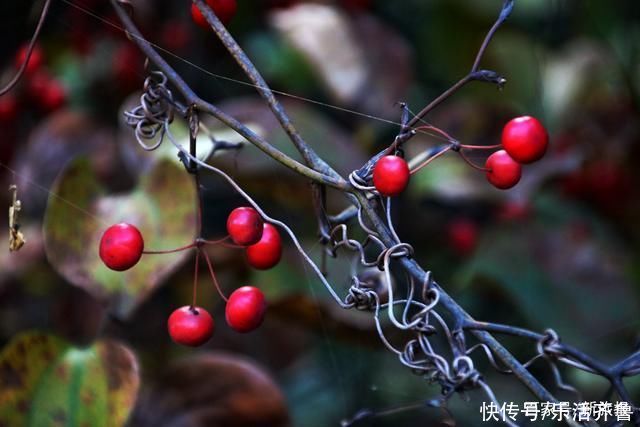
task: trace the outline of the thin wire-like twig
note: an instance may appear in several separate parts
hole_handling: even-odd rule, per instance
[[[38,39],[43,26],[46,20],[50,6],[52,0],[45,0],[39,19],[31,39],[26,49],[24,60],[14,76],[4,87],[0,88],[0,96],[4,95],[14,88],[23,76],[27,68],[33,51]]]

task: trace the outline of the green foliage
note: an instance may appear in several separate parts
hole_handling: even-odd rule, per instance
[[[111,341],[101,341],[88,348],[76,348],[53,336],[37,332],[27,332],[15,337],[0,354],[0,425],[32,427],[40,426],[97,427],[118,427],[124,424],[135,402],[139,385],[137,359],[127,347]]]

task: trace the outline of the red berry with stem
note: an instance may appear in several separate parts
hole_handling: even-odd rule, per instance
[[[266,302],[263,294],[258,288],[250,286],[244,286],[234,291],[228,299],[226,307],[226,319],[229,326],[237,332],[246,333],[254,330],[262,324],[266,310]]]
[[[486,175],[489,182],[498,189],[507,189],[511,188],[517,184],[521,177],[521,165],[517,162],[504,150],[499,150],[490,155],[486,160],[485,167],[487,170]]]
[[[174,311],[170,316],[168,320],[168,331],[173,341],[179,344],[187,346],[196,347],[205,343],[212,337],[215,327],[214,321],[210,314],[204,309],[200,307],[184,306]]]
[[[504,148],[511,157],[518,162],[524,164],[532,163],[542,158],[547,149],[548,143],[548,135],[546,130],[542,124],[536,118],[529,116],[521,116],[513,119],[506,124],[503,130],[502,137],[502,144]]]
[[[259,270],[267,270],[277,265],[281,258],[282,252],[282,242],[281,237],[276,227],[268,223],[265,222],[261,240],[257,243],[246,248],[246,254],[248,263],[253,267]]]
[[[259,213],[254,209],[250,207],[240,207],[233,210],[230,214],[227,220],[227,230],[234,243],[241,246],[249,246],[258,243],[263,235],[264,223]]]
[[[44,62],[44,55],[41,48],[37,45],[34,45],[29,61],[25,69],[25,74],[32,74],[41,68]],[[28,49],[28,45],[23,45],[19,50],[16,55],[15,64],[16,68],[20,68],[26,60]]]
[[[393,155],[388,155],[379,159],[376,164],[373,171],[373,182],[376,189],[382,196],[396,196],[403,192],[408,184],[410,177],[410,171],[407,162],[401,157]]]
[[[109,227],[104,233],[101,239],[99,249],[99,255],[101,259],[108,268],[117,271],[125,271],[137,264],[141,257],[144,249],[144,243],[143,238],[140,232],[135,226],[125,223],[121,223]]]
[[[236,0],[206,0],[207,5],[209,6],[224,25],[227,25],[235,15],[237,11],[237,4]],[[196,5],[192,3],[191,10],[192,18],[196,24],[206,29],[210,27],[204,16]]]

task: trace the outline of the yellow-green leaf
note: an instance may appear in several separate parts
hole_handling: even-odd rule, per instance
[[[50,426],[79,427],[119,427],[124,425],[135,402],[139,386],[139,378],[137,362],[134,354],[127,347],[112,341],[101,341],[88,348],[76,348],[56,337],[38,332],[28,332],[15,337],[0,354],[0,426],[25,427]]]

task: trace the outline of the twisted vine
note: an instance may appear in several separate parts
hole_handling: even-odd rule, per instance
[[[208,170],[220,176],[268,221],[285,231],[298,251],[338,305],[344,308],[371,312],[382,344],[406,367],[429,382],[440,385],[441,395],[417,406],[446,408],[448,400],[456,394],[464,396],[470,390],[480,390],[500,408],[498,399],[473,360],[479,351],[499,373],[516,377],[541,401],[558,401],[527,369],[540,360],[548,365],[558,390],[570,391],[580,398],[578,391],[563,380],[559,364],[603,377],[610,382],[612,391],[633,407],[633,424],[640,427],[640,411],[632,402],[622,379],[640,373],[640,352],[636,352],[609,366],[563,342],[552,329],[540,333],[507,325],[477,321],[464,311],[413,257],[413,247],[400,239],[393,226],[391,200],[381,198],[370,184],[371,170],[381,156],[396,151],[416,134],[417,125],[432,110],[468,83],[478,81],[494,84],[499,88],[507,81],[495,71],[479,69],[482,57],[495,32],[512,12],[514,0],[506,0],[496,21],[483,41],[469,73],[410,119],[404,108],[399,133],[390,145],[344,179],[316,154],[297,131],[261,75],[213,12],[202,0],[193,0],[216,34],[253,83],[303,158],[304,165],[286,156],[241,123],[196,95],[187,84],[140,34],[126,6],[119,0],[110,1],[131,38],[158,69],[146,82],[139,106],[127,113],[127,123],[133,128],[137,140],[147,151],[157,148],[166,136],[185,159],[199,168]],[[352,206],[336,216],[319,215],[320,233],[327,254],[336,257],[341,249],[350,252],[357,266],[344,296],[331,284],[302,246],[291,228],[281,221],[272,218],[225,172],[198,159],[174,140],[170,130],[174,103],[169,84],[179,93],[188,109],[177,109],[189,120],[191,111],[213,115],[283,165],[312,180],[313,189],[331,187],[343,193]],[[495,339],[493,334],[510,335],[534,341],[536,354],[526,362],[520,362]],[[465,147],[445,133],[449,144],[423,153],[410,163],[421,168],[448,150],[459,151]],[[374,289],[359,276],[368,269],[375,269],[383,274],[384,289]],[[344,420],[342,426],[349,426],[365,419],[393,412],[363,410],[350,420]],[[402,343],[393,343],[384,331],[388,326],[411,336]],[[350,237],[348,222],[354,219],[367,236],[362,242]],[[402,272],[403,295],[397,297],[391,264]],[[598,426],[595,421],[577,422],[567,416],[563,421],[569,425]],[[435,350],[434,338],[446,342],[447,354]],[[322,191],[313,191],[315,204],[323,209]],[[474,336],[478,343],[468,346],[467,338]],[[518,425],[505,416],[503,421],[510,426]]]

